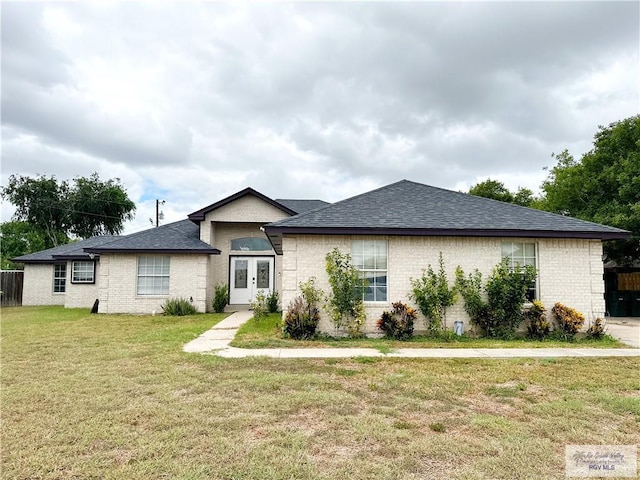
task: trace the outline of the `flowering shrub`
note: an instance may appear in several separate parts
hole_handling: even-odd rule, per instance
[[[545,314],[546,310],[541,301],[535,300],[527,312],[525,312],[525,318],[530,321],[527,327],[527,333],[528,337],[542,340],[550,334],[550,323],[547,319]]]
[[[583,325],[585,320],[584,316],[581,313],[570,307],[565,306],[560,303],[556,303],[552,309],[552,312],[557,321],[559,332],[561,336],[568,340],[572,340]]]
[[[378,328],[384,332],[386,336],[402,340],[409,339],[413,335],[414,323],[417,317],[417,313],[415,309],[409,307],[401,302],[396,302],[392,304],[392,312],[384,311],[381,317],[377,322]]]

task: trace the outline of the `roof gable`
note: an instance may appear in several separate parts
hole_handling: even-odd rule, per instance
[[[289,215],[295,215],[297,212],[249,187],[221,200],[205,207],[188,215],[188,219],[195,223],[198,223],[204,220],[206,215],[211,212],[229,204],[239,199],[248,195],[251,195],[273,206]]]
[[[276,236],[285,233],[348,234],[420,235],[459,236],[515,236],[538,237],[568,237],[602,239],[626,238],[630,234],[624,230],[489,199],[404,180],[291,218],[269,224],[264,228],[271,240],[278,242]]]

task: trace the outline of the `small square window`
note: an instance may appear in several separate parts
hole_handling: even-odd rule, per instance
[[[74,261],[72,264],[72,278],[71,282],[74,284],[79,283],[87,283],[91,284],[95,282],[95,263],[90,261]]]

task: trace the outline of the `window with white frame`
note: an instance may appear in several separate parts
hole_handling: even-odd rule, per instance
[[[71,282],[75,284],[76,283],[95,283],[95,263],[91,261],[73,261],[72,264],[72,277]]]
[[[66,264],[54,264],[53,291],[55,293],[66,293]]]
[[[353,240],[351,246],[351,252],[352,264],[359,270],[362,277],[366,282],[363,291],[363,300],[366,302],[386,302],[388,291],[387,275],[388,271],[387,252],[387,241],[383,240]]]
[[[524,266],[531,265],[537,269],[536,252],[536,244],[532,242],[502,242],[502,258],[507,258],[509,267],[514,269],[516,265]],[[536,278],[529,287],[526,296],[527,300],[531,302],[537,298],[538,298],[538,279]]]
[[[137,295],[169,295],[169,283],[170,261],[169,256],[141,256],[138,258],[137,281]]]

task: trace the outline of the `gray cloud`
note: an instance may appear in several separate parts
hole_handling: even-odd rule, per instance
[[[55,159],[50,172],[64,176],[95,167],[104,178],[117,170],[143,203],[158,194],[173,202],[171,212],[189,212],[248,185],[275,197],[311,197],[336,200],[404,177],[447,188],[464,188],[488,176],[499,177],[512,188],[521,185],[535,188],[544,176],[541,168],[552,163],[551,154],[568,147],[577,157],[589,149],[596,127],[638,113],[639,5],[634,2],[297,3],[290,4],[172,3],[153,4],[129,2],[112,4],[4,4],[2,19],[2,119],[4,132],[2,178],[14,173],[39,171],[44,163],[36,156],[43,151]],[[146,226],[146,213],[135,228]]]

